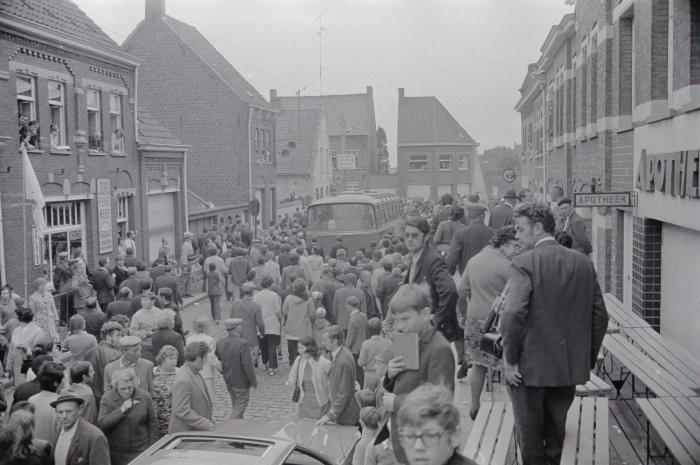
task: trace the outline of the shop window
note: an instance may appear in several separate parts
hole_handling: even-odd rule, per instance
[[[44,209],[44,213],[46,228],[44,231],[44,262],[47,266],[49,273],[51,279],[56,260],[57,255],[62,252],[70,252],[79,247],[86,251],[84,241],[85,235],[84,214],[85,202],[64,202],[62,203],[47,203]]]
[[[463,154],[458,154],[458,168],[460,171],[464,171],[468,170],[469,166],[469,155],[465,153],[461,153]]]
[[[450,171],[452,168],[452,156],[449,154],[442,154],[438,155],[438,170],[441,171]]]
[[[101,118],[101,92],[93,89],[88,89],[86,93],[87,99],[88,127],[88,144],[90,150],[103,151],[102,127]]]
[[[40,136],[39,127],[36,114],[36,82],[34,77],[21,75],[17,75],[16,83],[17,105],[19,125],[20,142],[25,144],[28,149],[40,149]]]
[[[410,155],[409,160],[409,171],[424,171],[428,169],[428,155]]]
[[[123,196],[118,198],[117,209],[117,233],[119,238],[126,238],[126,235],[129,230],[129,197]]]
[[[118,154],[124,154],[125,150],[123,126],[122,107],[122,96],[115,94],[110,94],[110,124],[111,132],[111,151]]]
[[[49,80],[48,85],[49,106],[50,116],[50,146],[52,150],[69,150],[66,142],[65,113],[65,87],[63,83]]]

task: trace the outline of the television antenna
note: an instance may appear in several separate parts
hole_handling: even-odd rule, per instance
[[[319,22],[319,28],[317,33],[319,37],[319,94],[322,98],[323,95],[322,78],[322,41],[323,33],[325,29],[322,25],[322,20],[325,13],[323,13],[315,19]]]

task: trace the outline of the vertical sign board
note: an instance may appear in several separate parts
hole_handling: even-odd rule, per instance
[[[39,236],[38,231],[36,225],[32,225],[32,233],[33,255],[34,267],[39,268],[42,263],[42,250],[41,239]]]
[[[113,251],[112,213],[111,210],[111,192],[109,179],[97,179],[97,195],[98,217],[99,253],[100,254],[108,253]]]

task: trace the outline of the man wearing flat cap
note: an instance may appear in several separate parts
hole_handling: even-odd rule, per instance
[[[104,393],[112,389],[112,375],[118,371],[128,368],[133,368],[139,381],[139,388],[152,394],[153,382],[153,363],[141,357],[141,339],[137,336],[123,336],[119,341],[119,345],[122,352],[122,357],[106,365],[104,371]]]
[[[515,191],[513,190],[508,190],[503,197],[503,202],[494,208],[490,217],[489,226],[494,230],[507,225],[514,224],[513,216],[514,210],[514,206],[518,203],[519,199]]]
[[[107,439],[100,429],[81,418],[81,410],[84,400],[70,392],[63,392],[50,404],[55,410],[60,426],[59,430],[53,441],[53,458],[56,465],[89,465],[93,464],[110,465],[109,445]]]
[[[242,418],[249,402],[251,387],[257,388],[257,383],[250,346],[241,336],[243,320],[239,318],[229,318],[224,321],[228,336],[216,342],[215,354],[222,363],[222,373],[231,398],[233,410],[232,418]]]

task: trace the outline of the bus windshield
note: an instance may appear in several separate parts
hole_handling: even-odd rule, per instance
[[[318,205],[309,208],[309,229],[315,231],[355,231],[369,229],[374,229],[376,224],[374,216],[374,210],[372,205],[352,203]]]

